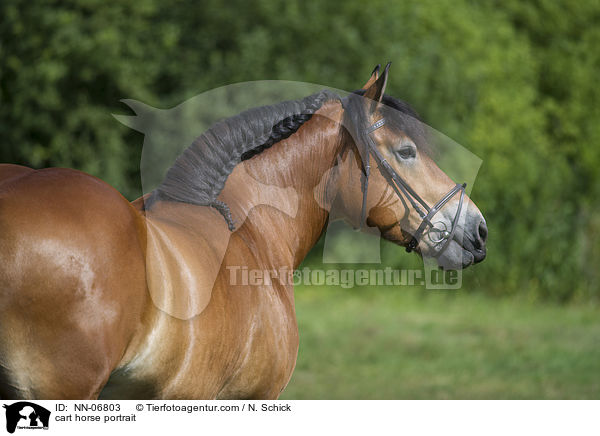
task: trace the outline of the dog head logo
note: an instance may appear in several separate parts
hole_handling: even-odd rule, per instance
[[[24,402],[18,402],[11,405],[2,405],[6,410],[6,428],[9,433],[14,433],[17,428],[22,429],[48,429],[50,415],[50,411],[34,403],[22,401]]]

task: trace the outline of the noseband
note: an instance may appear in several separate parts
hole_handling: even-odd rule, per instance
[[[426,229],[429,238],[437,249],[436,257],[440,255],[447,247],[454,236],[462,207],[465,193],[466,183],[456,185],[436,203],[431,208],[392,167],[378,150],[370,134],[385,125],[385,118],[382,118],[366,129],[366,146],[367,150],[365,154],[364,171],[362,182],[363,197],[361,215],[361,229],[366,217],[366,204],[368,184],[370,172],[370,154],[374,158],[382,175],[400,198],[406,198],[421,218],[421,223],[406,247],[407,252],[413,251],[418,245]],[[432,219],[455,195],[460,193],[459,203],[449,231],[443,222],[433,223]]]

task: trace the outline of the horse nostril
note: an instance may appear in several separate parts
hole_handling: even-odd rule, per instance
[[[488,230],[485,221],[482,220],[479,225],[478,227],[478,231],[480,239],[482,243],[482,246],[486,242],[488,234]]]

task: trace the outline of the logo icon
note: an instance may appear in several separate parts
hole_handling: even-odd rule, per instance
[[[51,412],[45,408],[34,403],[22,401],[7,405],[2,405],[6,410],[6,428],[9,433],[14,433],[16,429],[48,429],[50,416]]]

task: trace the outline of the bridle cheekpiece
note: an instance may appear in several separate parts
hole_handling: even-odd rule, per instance
[[[385,125],[385,118],[381,118],[366,129],[366,149],[362,185],[363,196],[360,227],[362,228],[366,218],[366,202],[370,169],[370,155],[374,158],[382,175],[400,198],[406,198],[421,218],[421,223],[406,246],[406,251],[410,252],[416,249],[426,230],[428,237],[437,249],[436,256],[440,256],[454,237],[462,207],[465,194],[466,183],[456,185],[436,203],[431,208],[393,168],[382,155],[377,148],[370,134]],[[432,223],[434,217],[456,194],[460,194],[458,206],[452,222],[450,230],[448,230],[446,224],[442,222]]]

